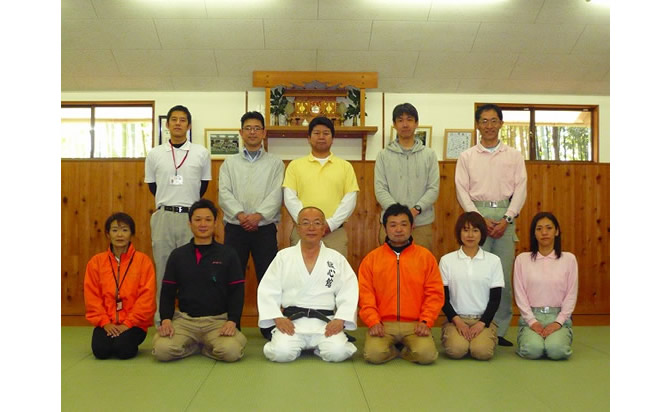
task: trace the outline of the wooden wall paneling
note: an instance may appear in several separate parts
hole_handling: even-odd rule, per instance
[[[372,228],[372,226],[366,226],[370,214],[374,215],[376,212],[375,203],[370,202],[370,193],[374,199],[374,191],[370,192],[369,187],[366,187],[366,182],[370,180],[367,175],[366,162],[352,163],[357,179],[359,187],[359,191],[357,197],[357,206],[345,225],[348,238],[348,260],[354,271],[357,272],[361,262],[368,250],[372,245],[366,242],[367,234]]]
[[[78,229],[80,225],[79,209],[80,199],[80,178],[81,174],[74,172],[74,166],[70,163],[62,163],[61,168],[61,291],[61,314],[83,314],[76,307],[78,302],[83,298],[83,291],[80,297],[79,292],[79,285],[83,285],[83,277],[79,280],[81,246],[79,242]]]
[[[359,179],[359,186],[362,197],[362,203],[359,203],[359,207],[363,207],[364,213],[362,221],[352,221],[351,226],[356,225],[358,232],[352,235],[362,239],[360,257],[357,265],[352,266],[357,273],[360,263],[367,254],[379,246],[378,237],[381,226],[380,218],[381,214],[381,207],[377,202],[374,187],[374,173],[375,161],[365,161],[362,171],[362,175]]]
[[[112,211],[126,211],[136,220],[137,233],[133,241],[137,249],[151,256],[151,243],[149,219],[154,207],[154,200],[144,181],[144,161],[139,159],[112,161],[61,161],[61,314],[83,316],[84,312],[83,281],[86,264],[92,255],[106,249],[107,243],[104,234],[104,221]],[[609,182],[609,164],[570,164],[527,162],[528,179],[528,195],[526,203],[516,224],[520,241],[517,245],[517,253],[529,250],[529,228],[531,219],[538,210],[549,210],[556,214],[563,228],[564,250],[573,252],[578,259],[580,272],[580,291],[575,312],[577,319],[590,319],[600,314],[609,314]],[[350,246],[349,261],[356,273],[363,257],[377,246],[380,208],[374,195],[374,161],[352,161],[360,187],[356,209],[346,225]],[[440,195],[436,204],[436,219],[433,226],[436,259],[458,247],[453,231],[456,219],[462,211],[456,199],[454,182],[455,162],[440,162]],[[243,326],[255,326],[257,315],[255,295],[257,287],[252,260],[248,265],[244,317]],[[279,249],[287,247],[293,223],[286,209],[282,206],[282,217],[278,229]],[[212,180],[204,196],[218,204],[218,174],[222,161],[216,159],[212,164]],[[223,224],[219,223],[216,236],[220,242],[223,238]]]

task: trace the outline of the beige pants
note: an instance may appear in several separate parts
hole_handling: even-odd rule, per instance
[[[348,258],[348,240],[346,231],[344,227],[341,227],[325,236],[322,240],[326,247],[336,250],[346,258]],[[291,246],[296,245],[300,239],[295,224],[290,235],[290,242]]]
[[[239,360],[242,356],[247,339],[238,329],[234,336],[222,336],[218,333],[227,320],[227,314],[199,317],[191,317],[184,313],[175,310],[172,322],[175,334],[171,337],[161,337],[158,333],[154,336],[153,345],[153,354],[159,361],[167,361],[184,358],[200,351],[204,355],[213,359],[231,362]]]
[[[399,354],[403,359],[420,364],[428,364],[433,362],[438,357],[438,353],[435,344],[431,335],[423,337],[417,336],[414,332],[416,322],[383,322],[384,327],[385,336],[381,337],[366,335],[364,350],[364,359],[369,362],[375,364],[380,364],[396,358]],[[394,345],[400,342],[404,346],[400,352]]]
[[[430,225],[426,225],[415,227],[412,231],[412,235],[414,243],[422,246],[428,249],[432,254],[432,224],[428,224]],[[382,225],[379,232],[379,243],[381,246],[385,242],[386,234],[384,226]]]
[[[465,356],[469,352],[473,358],[480,360],[488,360],[493,357],[497,343],[497,326],[493,321],[488,328],[484,328],[475,338],[469,341],[459,334],[457,327],[452,322],[445,322],[442,329],[442,342],[447,356],[454,359],[459,359]],[[480,318],[461,318],[469,327],[478,322]]]
[[[156,272],[156,295],[157,309],[154,317],[155,325],[160,325],[160,310],[159,310],[161,290],[167,261],[169,256],[174,249],[188,243],[193,236],[189,226],[188,213],[180,213],[167,211],[162,208],[155,211],[152,215],[150,219],[153,258],[155,263]]]

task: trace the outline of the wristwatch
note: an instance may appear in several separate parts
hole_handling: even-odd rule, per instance
[[[504,217],[505,221],[506,220],[508,224],[512,224],[514,220],[514,218],[506,215]]]
[[[422,208],[418,205],[414,205],[416,206],[412,207],[418,211],[418,214],[421,214],[422,210]]]

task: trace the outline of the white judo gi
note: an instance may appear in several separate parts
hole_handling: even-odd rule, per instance
[[[258,288],[257,295],[260,328],[267,328],[275,325],[274,319],[284,316],[280,308],[295,306],[304,308],[334,311],[335,316],[328,316],[331,320],[335,318],[344,320],[344,329],[356,330],[356,313],[358,301],[358,282],[355,274],[345,257],[336,251],[328,248],[321,242],[319,255],[311,274],[307,271],[301,252],[301,241],[294,246],[280,250],[268,268]],[[272,330],[272,340],[264,345],[264,355],[273,362],[288,362],[295,360],[303,349],[314,349],[314,353],[325,361],[336,362],[344,361],[353,355],[357,349],[347,338],[343,331],[329,337],[325,336],[326,323],[319,319],[303,317],[293,321],[295,332],[292,337],[276,329]]]

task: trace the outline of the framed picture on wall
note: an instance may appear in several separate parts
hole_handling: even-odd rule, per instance
[[[162,144],[170,139],[170,133],[167,127],[167,115],[159,115],[159,121],[158,128],[159,134],[158,145]],[[192,142],[192,127],[188,132],[187,136],[189,141]],[[192,126],[192,121],[191,124]]]
[[[228,156],[236,154],[240,152],[240,138],[238,129],[230,128],[219,128],[215,129],[205,129],[205,143],[210,153],[212,159],[224,159]]]
[[[415,132],[415,137],[419,138],[426,147],[431,147],[432,143],[432,126],[418,126]],[[396,132],[395,127],[392,126],[391,129],[389,143],[396,139]]]
[[[443,160],[454,159],[458,159],[459,155],[470,147],[474,145],[474,130],[460,129],[445,129],[443,151]]]

